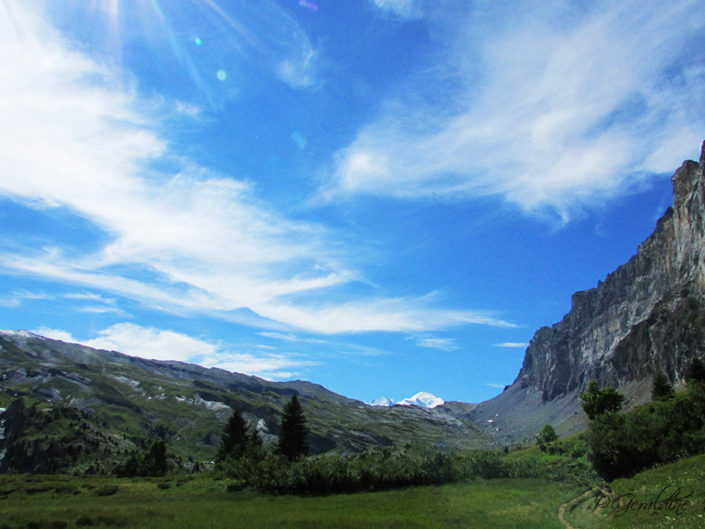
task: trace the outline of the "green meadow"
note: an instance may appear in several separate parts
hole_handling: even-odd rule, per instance
[[[705,525],[705,455],[699,455],[667,465],[645,471],[629,479],[618,479],[609,484],[610,490],[590,493],[576,499],[566,506],[565,518],[569,525],[576,529],[702,529]]]
[[[547,529],[564,527],[557,517],[557,507],[583,491],[557,482],[534,479],[511,479],[481,480],[460,484],[413,487],[391,491],[320,496],[285,496],[263,495],[247,491],[227,492],[227,480],[217,481],[206,478],[149,480],[145,479],[81,478],[54,476],[15,476],[1,477],[0,529],[31,528],[122,527],[160,529],[192,528],[196,529],[269,528],[401,528]]]
[[[170,476],[162,478],[116,478],[96,476],[46,476],[13,474],[0,476],[0,529],[44,529],[101,528],[192,529],[273,528],[430,528],[507,529],[511,528],[620,529],[699,529],[705,526],[705,454],[640,473],[633,478],[616,480],[609,484],[597,483],[592,487],[558,479],[530,478],[475,479],[464,482],[437,486],[417,486],[393,490],[319,496],[271,495],[246,490],[234,491],[228,478],[218,479],[212,475]]]

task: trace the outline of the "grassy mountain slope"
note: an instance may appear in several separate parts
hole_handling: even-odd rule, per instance
[[[157,440],[165,440],[171,452],[185,460],[207,461],[214,458],[224,423],[235,408],[240,409],[251,425],[256,425],[265,440],[273,443],[278,433],[281,410],[294,392],[298,393],[308,420],[310,445],[314,453],[332,451],[343,453],[410,443],[445,449],[484,447],[489,440],[471,420],[456,417],[440,408],[432,410],[413,407],[378,408],[335,394],[318,385],[301,381],[276,383],[249,376],[177,362],[152,361],[49,339],[24,332],[0,332],[0,407],[9,408],[19,397],[24,400],[24,416],[4,414],[4,440],[0,440],[0,454],[14,442],[22,442],[29,460],[43,461],[41,457],[30,457],[59,445],[81,445],[81,432],[96,432],[89,443],[87,438],[79,452],[100,454],[103,460],[117,459],[125,452]],[[88,457],[75,459],[79,471],[89,467]],[[30,471],[53,470],[46,466],[27,464]],[[8,470],[9,463],[0,457],[0,470]]]

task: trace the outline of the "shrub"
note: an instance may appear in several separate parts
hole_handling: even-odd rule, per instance
[[[108,496],[113,495],[117,493],[119,488],[117,485],[105,485],[96,489],[95,494],[98,496]]]
[[[550,443],[552,443],[558,439],[558,437],[554,429],[550,424],[546,424],[539,433],[536,437],[537,443],[541,450],[545,451]]]
[[[590,451],[589,456],[597,472],[608,481],[620,477],[628,477],[640,471],[658,464],[669,462],[705,451],[705,390],[694,389],[682,394],[677,395],[672,399],[652,402],[624,414],[604,414],[591,422],[590,435]]]
[[[591,421],[603,414],[610,412],[616,412],[620,410],[624,400],[624,396],[619,393],[612,387],[607,387],[600,390],[596,381],[591,381],[588,386],[587,391],[579,396],[582,401],[582,406]]]

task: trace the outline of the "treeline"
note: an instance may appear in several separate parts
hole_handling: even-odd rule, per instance
[[[628,477],[648,468],[705,452],[705,365],[696,358],[686,372],[686,390],[676,394],[664,375],[656,375],[653,380],[652,401],[627,413],[620,412],[624,397],[612,388],[597,389],[597,383],[592,383],[581,397],[584,409],[590,418],[589,445],[588,456],[598,474],[608,481],[621,477]]]
[[[137,476],[146,477],[155,477],[167,475],[168,469],[168,463],[167,458],[166,445],[164,441],[156,441],[151,444],[149,449],[141,453],[137,452],[132,452],[125,461],[115,466],[112,473],[119,477],[133,477]]]
[[[591,480],[595,477],[586,461],[577,461],[570,456],[548,463],[544,458],[528,457],[508,458],[505,453],[481,450],[459,453],[452,453],[412,448],[388,449],[351,455],[322,455],[308,458],[306,419],[295,395],[282,413],[279,442],[271,447],[264,446],[255,428],[250,427],[237,409],[225,426],[217,458],[216,471],[229,479],[228,490],[252,489],[261,492],[283,494],[324,494],[344,492],[370,491],[420,485],[433,485],[475,479],[538,477],[568,481]]]

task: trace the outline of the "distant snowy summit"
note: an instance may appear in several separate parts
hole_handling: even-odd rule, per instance
[[[395,403],[394,401],[386,397],[380,397],[368,403],[368,404],[372,406],[387,407],[393,406]]]
[[[398,402],[396,402],[386,397],[377,398],[368,404],[375,406],[389,407],[394,405],[411,406],[416,406],[426,408],[434,408],[444,404],[444,400],[429,393],[425,392],[420,392],[412,397],[404,399]]]

